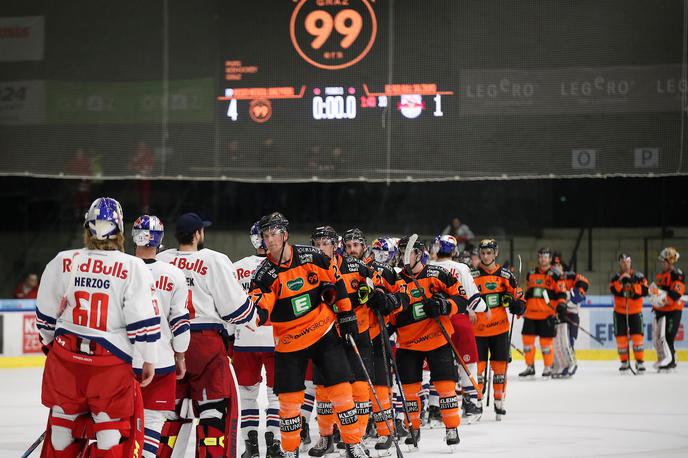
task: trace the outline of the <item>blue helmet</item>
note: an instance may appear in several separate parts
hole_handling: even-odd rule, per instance
[[[123,214],[121,206],[117,200],[107,197],[103,197],[95,199],[85,215],[84,227],[88,229],[95,238],[101,240],[105,240],[114,237],[119,233],[124,234],[123,219]]]
[[[157,216],[149,215],[142,215],[136,219],[133,225],[132,234],[132,239],[137,246],[159,248],[162,244],[164,236],[164,225]]]
[[[451,235],[443,235],[439,236],[435,239],[435,243],[438,248],[438,254],[450,255],[454,254],[455,251],[458,244],[456,238]]]
[[[375,260],[380,263],[387,264],[392,263],[396,257],[398,250],[393,240],[388,238],[376,238],[372,243],[371,248],[373,256]]]
[[[261,232],[259,221],[257,221],[251,226],[250,233],[250,239],[252,244],[255,249],[266,249],[264,241],[262,237]]]

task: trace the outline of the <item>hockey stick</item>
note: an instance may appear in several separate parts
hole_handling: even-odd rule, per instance
[[[523,351],[522,350],[512,343],[510,343],[510,347],[517,351],[521,356],[525,356]]]
[[[397,366],[396,361],[392,356],[391,347],[386,327],[384,329],[383,344],[388,352],[389,359],[388,361],[392,366],[401,399],[405,418],[408,425],[415,448],[418,448],[417,440],[414,434],[414,429],[410,417],[410,413],[409,413],[405,395]]]
[[[565,317],[564,320],[565,321],[570,324],[577,328],[589,336],[601,345],[604,345],[604,342],[600,339],[592,334],[587,330],[578,324],[568,319],[568,317]]]
[[[628,340],[628,347],[627,345],[628,353],[628,357],[627,359],[631,373],[635,376],[637,373],[632,367],[630,360],[630,350],[629,346],[632,347],[632,339],[630,331],[630,326],[628,306],[628,297],[626,297],[625,300],[626,327],[626,332]]]
[[[351,335],[347,335],[348,341],[353,349],[362,368],[373,397],[381,413],[387,427],[390,432],[394,431],[390,426],[389,419],[384,414],[381,403],[378,397],[371,379],[358,348],[353,337]],[[395,434],[390,434],[395,445],[398,457],[403,458],[403,454]]]
[[[486,407],[489,407],[490,403],[490,398],[491,384],[492,374],[491,365],[488,361],[488,363],[486,367],[486,381],[485,379],[486,387],[486,399],[487,397],[486,403]]]
[[[21,458],[28,458],[32,453],[43,441],[45,437],[46,431],[44,431],[31,445],[21,456]]]
[[[463,368],[474,387],[478,386],[470,371],[454,344],[442,323],[439,317],[435,317],[434,320],[453,352],[455,359]],[[407,274],[412,280],[416,288],[421,292],[423,291],[410,266],[410,253],[418,238],[418,234],[412,234],[409,238],[408,244],[404,254],[404,269],[406,270]],[[478,392],[478,401],[482,400],[482,393]],[[425,304],[425,297],[420,301]]]

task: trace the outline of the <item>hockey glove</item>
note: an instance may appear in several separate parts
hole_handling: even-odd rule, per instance
[[[343,339],[348,340],[347,336],[356,337],[358,334],[358,327],[357,320],[355,312],[351,311],[344,312],[340,312],[337,314],[337,318],[340,334]]]
[[[374,289],[370,295],[368,301],[368,306],[372,309],[378,311],[384,315],[390,314],[391,310],[388,310],[388,301],[387,297],[383,292],[378,289]]]
[[[526,307],[524,302],[519,300],[513,300],[513,299],[509,302],[508,306],[509,312],[514,315],[523,315],[525,312]]]
[[[560,322],[565,322],[566,320],[566,312],[567,308],[565,304],[564,303],[560,303],[556,306],[556,310],[557,316]]]
[[[585,300],[585,296],[582,292],[579,287],[575,287],[571,290],[570,294],[570,298],[571,302],[575,304],[579,304]]]
[[[332,283],[320,283],[320,293],[322,301],[329,306],[333,306],[336,301],[336,289]]]
[[[447,299],[440,296],[434,296],[424,304],[423,309],[425,313],[428,317],[433,318],[439,317],[443,315],[449,315],[451,311],[451,303]]]
[[[268,320],[269,316],[268,311],[256,305],[255,310],[258,317],[257,326],[261,326],[265,324]]]
[[[368,303],[371,299],[372,292],[370,287],[366,285],[360,285],[357,291],[358,304],[360,305]]]

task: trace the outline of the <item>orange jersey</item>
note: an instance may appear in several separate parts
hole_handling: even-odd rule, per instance
[[[373,282],[375,287],[383,289],[387,293],[406,293],[406,285],[398,276],[394,269],[384,264],[379,263],[370,258],[366,258],[366,264],[374,270]],[[375,311],[369,309],[369,321],[370,325],[369,330],[370,338],[373,339],[380,334],[380,329]],[[389,317],[385,317],[386,322],[385,324],[389,322]]]
[[[522,293],[518,287],[516,279],[512,272],[507,269],[497,265],[491,270],[486,269],[481,266],[477,269],[472,271],[477,288],[491,313],[489,321],[484,312],[477,313],[477,321],[473,325],[473,329],[476,336],[495,336],[509,331],[509,322],[507,309],[504,304],[508,305],[509,296],[517,300],[521,300]]]
[[[575,288],[579,289],[581,293],[585,294],[589,288],[589,281],[586,277],[581,274],[571,271],[565,271],[562,276],[565,286],[565,291],[570,291]]]
[[[374,272],[370,267],[366,265],[361,261],[348,255],[343,255],[335,254],[335,261],[344,282],[348,296],[356,314],[359,333],[363,333],[369,330],[369,308],[364,304],[359,304],[358,293],[359,287],[366,284],[366,278],[373,278]]]
[[[666,305],[655,309],[663,312],[670,311],[682,310],[684,306],[684,302],[681,298],[685,292],[685,274],[679,269],[675,267],[667,272],[665,272],[658,274],[655,282],[659,289],[666,292]]]
[[[623,314],[636,314],[642,312],[643,301],[643,297],[648,295],[648,285],[647,280],[641,272],[631,270],[628,277],[620,279],[621,273],[616,273],[611,279],[609,289],[613,296],[614,304],[614,311]]]
[[[399,348],[420,351],[429,351],[440,347],[447,343],[437,323],[426,315],[423,309],[424,302],[435,294],[441,293],[447,297],[451,304],[450,316],[445,316],[440,317],[441,322],[449,335],[453,334],[453,327],[449,317],[459,311],[465,313],[467,302],[466,294],[462,284],[444,268],[432,265],[426,265],[416,277],[420,289],[418,289],[413,279],[403,271],[400,276],[406,285],[411,305],[406,309],[391,316],[391,323],[397,327],[397,342]]]
[[[527,273],[526,282],[526,290],[525,294],[526,302],[526,311],[523,317],[531,319],[545,319],[555,314],[557,304],[566,300],[566,285],[559,273],[555,270],[551,268],[543,272],[539,267]],[[549,303],[546,302],[548,297]]]
[[[255,305],[267,311],[271,322],[276,343],[275,350],[279,352],[291,352],[301,350],[310,346],[319,340],[332,326],[335,321],[335,312],[323,302],[321,296],[321,284],[326,283],[333,284],[336,290],[337,298],[335,305],[338,311],[351,311],[352,307],[344,281],[335,262],[324,256],[319,249],[308,246],[294,245],[286,249],[292,249],[292,256],[289,263],[278,266],[269,258],[256,270],[251,285],[251,295]]]

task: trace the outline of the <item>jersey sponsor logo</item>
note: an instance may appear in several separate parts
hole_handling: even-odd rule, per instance
[[[248,278],[252,275],[255,270],[245,269],[240,267],[236,269],[237,280],[241,280],[247,278]]]
[[[326,326],[331,322],[327,319],[322,319],[313,323],[299,332],[298,334],[285,334],[280,337],[279,340],[283,345],[288,345],[294,341],[321,327]],[[278,343],[276,339],[276,344]]]
[[[427,318],[427,316],[423,308],[423,303],[415,303],[412,308],[413,316],[415,320],[419,320]]]
[[[304,283],[303,279],[299,277],[295,279],[287,281],[286,285],[288,289],[295,292],[299,290],[303,287]]]
[[[206,275],[208,270],[207,266],[205,266],[203,259],[197,259],[192,262],[189,261],[185,258],[174,258],[170,263],[183,270],[187,270],[195,272],[201,275]]]
[[[170,281],[169,277],[163,275],[158,278],[155,283],[155,287],[157,290],[171,292],[175,284],[171,281]]]
[[[313,254],[311,253],[300,253],[299,255],[299,259],[302,264],[308,263],[312,263],[313,261]]]
[[[490,308],[494,308],[500,306],[500,296],[497,292],[492,294],[487,294],[484,299],[486,304]]]
[[[347,410],[343,412],[339,412],[337,415],[341,425],[354,425],[357,421],[357,414],[355,406],[354,408]]]
[[[350,284],[353,290],[358,290],[359,286],[359,281],[356,279],[352,279],[350,282]]]
[[[319,279],[318,275],[314,272],[309,272],[307,276],[307,282],[311,285],[315,285],[318,283]]]
[[[359,270],[359,266],[358,264],[354,262],[354,263],[349,262],[348,264],[347,262],[347,267],[350,272],[358,272]]]
[[[443,410],[454,409],[458,408],[458,399],[455,395],[451,397],[441,397],[439,400],[439,406],[440,410]]]
[[[488,282],[484,284],[487,290],[493,291],[497,289],[497,283],[495,282]]]
[[[301,429],[301,418],[299,415],[298,417],[286,418],[279,420],[280,426],[280,432],[292,432],[297,431]]]
[[[428,269],[427,273],[427,277],[429,278],[438,277],[440,272],[439,270],[432,269]]]
[[[302,315],[310,311],[312,306],[311,302],[310,295],[304,294],[291,299],[291,302],[294,314],[297,317]]]
[[[424,288],[419,288],[421,289],[415,289],[411,290],[410,294],[412,297],[417,299],[423,297],[425,292]]]
[[[536,285],[541,285],[543,284],[543,280],[541,279],[536,279],[535,282]]]
[[[106,264],[103,260],[88,258],[85,262],[78,265],[77,270],[84,273],[89,273],[107,275],[122,279],[127,279],[128,274],[128,270],[124,269],[124,264],[118,261],[111,265]],[[63,272],[71,272],[71,267],[72,259],[63,259]]]

